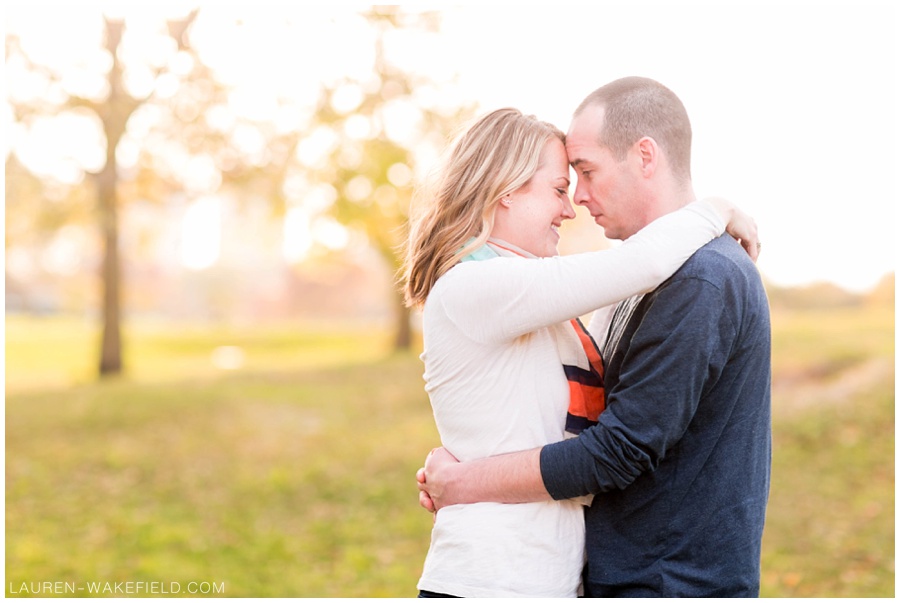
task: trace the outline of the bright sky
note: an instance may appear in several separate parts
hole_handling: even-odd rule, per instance
[[[767,4],[606,2],[587,6],[555,5],[495,8],[488,11],[469,8],[444,24],[451,41],[446,51],[458,65],[463,84],[473,90],[488,109],[511,104],[567,129],[571,111],[597,86],[626,75],[644,75],[666,84],[682,99],[691,118],[694,134],[692,172],[697,195],[720,195],[734,200],[756,217],[765,248],[758,264],[765,275],[778,284],[797,284],[829,279],[851,289],[867,288],[896,266],[898,167],[898,10],[888,3],[789,3]]]
[[[825,279],[858,291],[874,285],[882,275],[895,269],[898,186],[897,117],[900,62],[898,12],[889,2],[679,3],[596,2],[589,4],[470,3],[456,6],[426,4],[443,12],[443,38],[410,48],[410,57],[435,73],[458,72],[459,84],[453,95],[477,100],[484,111],[510,105],[567,129],[571,112],[586,94],[606,82],[629,74],[651,77],[670,87],[685,103],[694,128],[693,178],[697,195],[722,195],[740,204],[756,218],[765,247],[758,267],[776,284],[802,284]],[[232,78],[252,77],[241,98],[249,111],[266,114],[274,90],[312,99],[315,89],[309,78],[324,78],[329,68],[358,69],[365,51],[354,49],[354,41],[368,39],[344,3],[333,8],[298,4],[246,2],[218,8],[223,26],[207,30],[206,45],[224,57]],[[227,15],[254,15],[261,35],[253,45],[234,41]],[[323,9],[333,18],[328,41],[323,40],[320,26]],[[14,25],[27,2],[15,2],[17,9],[6,9]],[[283,27],[283,14],[299,15],[293,29]],[[65,18],[71,32],[85,31]],[[317,20],[301,18],[315,10]],[[52,23],[43,20],[42,30],[52,29]],[[283,68],[272,70],[272,58]],[[267,70],[258,68],[268,58]]]

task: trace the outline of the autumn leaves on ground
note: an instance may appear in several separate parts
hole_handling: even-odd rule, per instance
[[[223,596],[412,597],[429,539],[430,517],[417,506],[413,474],[437,440],[416,354],[390,355],[389,334],[376,329],[288,325],[242,328],[132,324],[125,329],[130,352],[126,378],[94,382],[90,373],[97,338],[92,325],[73,319],[8,317],[6,324],[6,595],[28,596],[45,581],[86,589],[89,584],[155,584],[172,594],[188,595],[188,584],[224,586]],[[858,298],[831,303],[818,297],[798,308],[772,290],[774,353],[773,364],[774,468],[762,563],[762,596],[857,597],[894,596],[894,296]]]

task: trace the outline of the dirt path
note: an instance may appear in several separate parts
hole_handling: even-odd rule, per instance
[[[870,389],[876,384],[888,378],[893,384],[894,376],[894,361],[890,358],[875,358],[855,364],[826,377],[819,375],[792,375],[773,378],[772,401],[774,415],[787,416],[807,410],[817,405],[839,403],[851,400]]]

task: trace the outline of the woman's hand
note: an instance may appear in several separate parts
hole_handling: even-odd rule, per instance
[[[758,259],[761,248],[757,226],[753,218],[726,199],[715,197],[705,199],[727,220],[726,232],[738,241],[754,262]]]

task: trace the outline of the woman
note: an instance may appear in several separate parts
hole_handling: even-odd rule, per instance
[[[412,224],[405,275],[408,304],[423,307],[425,381],[443,446],[461,461],[541,446],[564,438],[567,413],[574,422],[595,420],[602,407],[602,366],[592,343],[572,318],[659,286],[696,250],[724,232],[727,221],[740,235],[745,217],[724,200],[698,202],[654,222],[616,249],[557,258],[558,226],[576,215],[568,197],[569,169],[561,131],[513,109],[501,109],[482,117],[452,147],[432,194],[430,206]],[[484,503],[446,507],[437,515],[420,585],[420,597],[435,593],[456,596],[576,596],[580,584],[584,538],[583,511],[577,500],[508,505]],[[586,376],[587,384],[566,380],[574,371]]]

